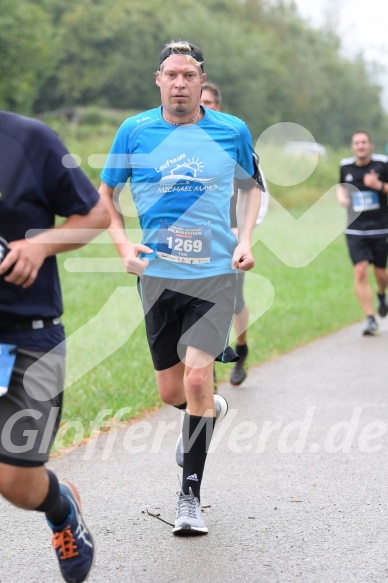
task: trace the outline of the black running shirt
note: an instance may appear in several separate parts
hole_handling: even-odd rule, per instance
[[[363,181],[364,175],[374,170],[380,180],[384,182],[388,182],[388,168],[387,157],[379,154],[372,154],[372,160],[364,166],[356,166],[354,157],[342,160],[340,164],[340,183],[346,187],[351,201],[348,210],[348,227],[345,232],[349,234],[363,236],[382,236],[388,233],[388,214],[387,195],[373,190],[365,186]]]

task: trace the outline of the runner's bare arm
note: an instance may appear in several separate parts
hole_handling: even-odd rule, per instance
[[[260,209],[261,197],[261,190],[258,186],[254,186],[248,190],[239,190],[237,204],[237,217],[238,239],[238,244],[233,255],[232,262],[232,268],[239,269],[245,271],[251,269],[254,265],[254,260],[251,249],[251,239],[253,230],[256,224],[257,217]]]
[[[125,228],[123,217],[118,202],[119,189],[111,187],[102,181],[99,191],[101,198],[105,203],[111,215],[111,223],[108,231],[124,264],[125,270],[129,273],[140,276],[143,274],[149,262],[146,258],[139,258],[140,253],[153,253],[153,250],[146,246],[141,244],[134,244],[128,238]]]

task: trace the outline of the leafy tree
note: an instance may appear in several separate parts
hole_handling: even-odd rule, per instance
[[[146,3],[136,0],[118,0],[113,4],[100,0],[87,0],[77,3],[74,9],[63,14],[60,30],[60,41],[59,64],[57,73],[50,83],[54,87],[51,99],[63,104],[83,105],[92,103],[119,108],[150,108],[155,101],[157,94],[153,87],[153,76],[157,66],[156,56],[163,45],[163,21],[159,3],[155,0],[150,0]]]
[[[0,106],[27,112],[33,107],[35,112],[79,105],[91,105],[123,109],[144,110],[159,105],[159,93],[154,81],[154,74],[158,66],[158,55],[164,43],[171,40],[188,39],[201,47],[205,55],[205,70],[209,79],[220,84],[224,98],[224,110],[245,119],[255,140],[270,125],[283,121],[295,122],[307,128],[318,141],[335,146],[344,144],[355,127],[363,127],[371,131],[377,143],[384,143],[388,119],[380,103],[381,90],[372,80],[362,56],[352,61],[341,56],[340,40],[330,26],[319,30],[312,29],[299,15],[293,2],[278,0],[182,0],[178,5],[171,0],[117,0],[113,4],[108,0],[0,0],[2,15],[0,22]]]
[[[43,81],[54,65],[52,49],[53,30],[51,26],[50,17],[39,3],[22,0],[16,2],[12,0],[1,0],[0,7],[1,12],[0,25],[0,107],[4,109],[26,112],[30,112]]]

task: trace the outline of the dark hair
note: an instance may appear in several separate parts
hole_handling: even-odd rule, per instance
[[[202,87],[202,90],[206,90],[210,91],[213,95],[217,104],[221,106],[222,102],[222,96],[221,91],[218,86],[214,83],[210,82],[205,82]]]
[[[372,142],[372,140],[371,136],[368,131],[362,130],[356,130],[358,131],[354,131],[351,136],[351,141],[353,141],[353,137],[357,134],[363,134],[367,136],[369,141]]]

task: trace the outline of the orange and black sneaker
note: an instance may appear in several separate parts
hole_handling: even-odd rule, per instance
[[[60,493],[68,500],[71,511],[65,523],[59,526],[55,526],[48,522],[53,532],[52,544],[57,556],[62,576],[67,583],[82,583],[86,580],[92,568],[94,560],[94,543],[90,532],[86,526],[82,516],[80,498],[75,486],[68,482],[60,482]]]

